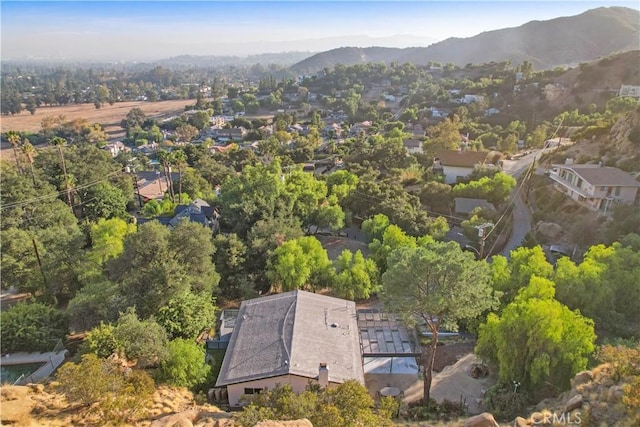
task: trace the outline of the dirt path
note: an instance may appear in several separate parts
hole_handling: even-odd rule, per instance
[[[495,384],[496,380],[495,376],[491,375],[485,378],[477,379],[470,376],[469,372],[472,364],[478,362],[474,354],[470,353],[460,359],[456,364],[445,367],[441,372],[435,374],[432,381],[431,392],[431,397],[440,402],[445,399],[455,402],[459,402],[461,398],[467,403],[469,414],[477,414],[483,412],[484,408],[481,402],[485,391]],[[421,399],[423,394],[423,381],[417,381],[405,391],[404,403],[408,403],[417,401]]]

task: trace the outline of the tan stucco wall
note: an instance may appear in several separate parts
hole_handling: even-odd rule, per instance
[[[273,389],[278,384],[290,384],[294,392],[299,393],[304,392],[307,385],[310,379],[304,377],[292,375],[287,375],[270,378],[229,385],[227,387],[228,397],[230,406],[240,406],[240,399],[243,394],[245,388],[263,388]],[[337,384],[331,382],[328,386],[333,386]],[[317,383],[316,379],[310,381]]]

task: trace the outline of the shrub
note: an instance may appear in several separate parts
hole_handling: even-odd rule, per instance
[[[120,424],[133,421],[143,414],[155,390],[154,382],[145,372],[136,370],[125,370],[113,363],[99,358],[93,354],[85,354],[79,364],[69,362],[63,365],[57,372],[58,387],[70,403],[76,403],[84,405],[91,405],[90,412],[97,414],[106,425]]]
[[[160,365],[161,378],[172,385],[188,387],[194,387],[205,380],[211,370],[211,366],[205,363],[205,353],[204,349],[193,341],[182,339],[177,339],[169,343],[167,351],[167,355]]]
[[[55,308],[42,303],[20,303],[1,313],[0,322],[1,326],[0,337],[3,352],[32,351],[50,351],[56,344],[57,340],[65,341],[68,330],[67,320],[63,313]]]

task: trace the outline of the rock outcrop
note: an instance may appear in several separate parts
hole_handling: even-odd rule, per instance
[[[494,418],[492,414],[486,412],[469,418],[464,421],[463,427],[499,427],[499,425]]]

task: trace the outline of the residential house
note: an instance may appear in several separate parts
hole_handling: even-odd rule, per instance
[[[433,107],[429,107],[429,111],[431,111],[431,117],[434,118],[445,118],[447,117],[449,113],[447,111],[438,109],[439,108]]]
[[[230,407],[239,407],[241,396],[259,393],[268,388],[272,389],[278,384],[289,384],[295,392],[303,392],[310,382],[318,384],[322,387],[331,387],[353,378],[364,385],[364,374],[355,302],[298,290],[242,301],[216,384],[217,388],[222,387],[226,389]]]
[[[454,198],[454,204],[455,206],[454,211],[455,215],[468,216],[476,209],[480,208],[484,210],[495,211],[495,206],[484,199],[480,199],[457,197],[459,198]]]
[[[500,112],[500,110],[492,107],[493,108],[490,108],[486,109],[484,113],[485,117],[487,117],[501,113]]]
[[[210,148],[210,153],[212,154],[221,153],[225,153],[230,150],[237,149],[238,145],[236,143],[232,143],[225,146],[216,145]]]
[[[434,159],[433,172],[440,172],[444,174],[445,179],[445,183],[450,184],[455,183],[459,180],[468,176],[472,173],[475,167],[481,165],[486,165],[489,163],[488,159],[490,152],[464,151],[444,150],[437,153],[437,157]]]
[[[350,134],[353,135],[366,135],[369,131],[372,125],[372,121],[363,121],[365,122],[356,123],[351,126],[349,130]]]
[[[230,141],[242,141],[244,137],[248,132],[244,127],[237,127],[235,128],[229,128],[227,129],[223,128],[217,129],[213,129],[211,132],[212,137],[219,141],[223,142]]]
[[[141,171],[136,173],[137,179],[135,191],[137,196],[140,196],[143,200],[145,202],[152,200],[162,200],[165,193],[169,188],[167,180],[164,174],[160,171]],[[177,180],[179,178],[177,173],[172,173],[172,179]]]
[[[169,227],[176,227],[180,221],[187,220],[199,223],[208,227],[215,232],[219,229],[219,213],[205,201],[197,197],[190,205],[178,205],[175,210],[175,217],[169,221]]]
[[[484,96],[480,95],[476,95],[466,94],[461,100],[462,103],[467,104],[475,102],[480,102],[484,101]]]
[[[130,148],[126,147],[121,141],[119,141],[115,142],[107,143],[102,149],[109,151],[112,157],[116,157],[121,152],[126,152],[131,151]]]
[[[340,136],[342,132],[342,129],[340,125],[334,122],[325,126],[323,130],[324,135],[329,136]]]
[[[637,203],[638,189],[640,183],[627,173],[617,168],[590,164],[565,164],[563,165],[553,165],[549,175],[554,182],[554,187],[589,209],[604,214],[608,214],[616,203]]]
[[[640,86],[632,85],[621,85],[621,87],[619,91],[619,96],[626,96],[631,97],[640,98]]]
[[[403,140],[403,145],[409,154],[422,154],[423,152],[422,142],[421,140],[408,138]]]
[[[409,124],[405,127],[404,131],[408,133],[410,133],[415,137],[419,138],[425,136],[425,131],[422,126],[423,125],[417,124]]]

